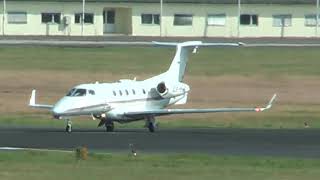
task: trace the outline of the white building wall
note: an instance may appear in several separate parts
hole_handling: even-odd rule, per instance
[[[1,10],[0,15],[0,37],[3,33],[2,31],[3,29],[3,7],[4,6],[0,5],[0,12]]]
[[[74,24],[74,13],[82,13],[82,3],[55,3],[39,2],[35,3],[27,2],[12,2],[8,1],[7,4],[7,12],[27,12],[27,24],[11,24],[6,23],[5,32],[6,35],[81,35],[81,24]],[[101,26],[102,22],[102,11],[100,7],[93,4],[87,4],[86,8],[88,13],[94,13],[94,24],[84,24],[84,34],[90,36],[95,36],[103,34]],[[53,24],[41,23],[41,12],[50,13],[61,13],[61,17],[68,16],[71,18],[71,24],[67,26],[63,24]]]
[[[132,4],[132,35],[143,36],[160,36],[160,26],[158,25],[152,24],[148,25],[144,24],[141,23],[141,14],[160,14],[160,11],[159,4]],[[163,21],[164,22],[165,22],[164,18]]]
[[[194,5],[186,4],[188,5],[174,4],[164,4],[163,8],[162,29],[162,36],[197,36],[204,37],[208,36],[227,37],[233,37],[237,35],[236,27],[237,23],[237,18],[235,17],[236,7],[235,5],[228,5],[230,6],[222,5]],[[140,4],[133,6],[132,14],[133,28],[133,35],[160,36],[160,25],[145,25],[141,24],[141,14],[145,13],[156,14],[160,14],[160,9],[158,4],[148,4],[146,5]],[[220,13],[225,13],[227,14],[225,26],[207,26],[207,14],[218,14]],[[173,26],[174,14],[193,14],[193,22],[192,26]]]
[[[236,4],[173,4],[163,4],[162,35],[169,37],[175,36],[188,37],[192,36],[197,37],[238,37],[238,8]],[[5,35],[63,35],[81,36],[81,24],[74,24],[74,13],[82,13],[82,2],[51,2],[25,1],[7,1],[7,12],[18,11],[27,12],[28,24],[9,24],[5,21]],[[315,14],[315,5],[255,5],[242,4],[241,9],[242,14],[256,14],[260,17],[258,26],[252,26],[240,25],[239,37],[280,37],[282,33],[281,27],[273,27],[273,15],[288,14],[292,14],[292,26],[283,28],[283,37],[315,37],[316,30],[316,26],[305,26],[305,15],[310,14]],[[159,3],[86,3],[86,12],[94,13],[94,24],[84,24],[83,35],[88,36],[99,36],[103,35],[103,10],[106,8],[114,8],[116,11],[116,33],[131,34],[135,36],[160,36],[160,25],[147,25],[141,24],[141,14],[145,13],[156,14],[160,14],[160,7]],[[60,24],[47,24],[41,23],[41,12],[57,12],[62,14],[62,17],[67,16],[71,17],[71,24],[67,26]],[[192,26],[173,26],[174,14],[193,14],[193,19]],[[223,26],[207,26],[207,14],[226,14],[226,24]],[[2,15],[3,11],[2,3],[0,3],[0,35],[2,35]]]
[[[4,12],[3,14],[4,10],[3,3],[2,1],[0,4],[0,36],[3,35],[3,28],[5,25],[4,21],[3,20],[4,17],[3,16]]]
[[[273,27],[273,15],[286,14],[292,14],[292,25],[288,27],[284,27],[283,32],[284,37],[315,37],[315,27],[311,27],[305,26],[305,15],[310,14],[315,14],[315,9],[310,5],[285,5],[287,6],[281,5],[242,5],[241,10],[242,14],[258,14],[259,18],[259,26],[252,26],[240,25],[240,37],[281,37],[281,27]]]

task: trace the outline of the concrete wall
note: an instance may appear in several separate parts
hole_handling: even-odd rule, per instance
[[[7,4],[7,12],[15,12],[13,11],[27,12],[27,24],[13,24],[7,23],[7,17],[4,24],[6,24],[5,31],[5,35],[81,35],[81,24],[74,24],[74,14],[82,12],[82,3],[51,3],[39,2],[35,3],[27,2],[12,2],[8,1]],[[102,12],[100,7],[93,4],[88,4],[86,8],[88,10],[85,12],[95,13],[94,24],[84,24],[84,35],[103,35],[102,22]],[[65,26],[62,24],[55,24],[51,23],[47,24],[41,22],[41,13],[44,12],[61,13],[61,18],[68,15],[71,19],[71,25]]]
[[[315,14],[315,9],[311,6],[303,5],[286,5],[288,6],[280,5],[242,5],[242,13],[247,14],[245,13],[258,14],[259,16],[259,26],[240,26],[240,37],[262,37],[260,36],[268,37],[281,37],[281,27],[273,27],[273,15],[282,14],[292,14],[292,25],[288,27],[284,27],[283,32],[284,37],[315,37],[316,27],[305,26],[305,15],[310,14]]]
[[[162,35],[167,36],[187,36],[210,37],[238,37],[238,12],[237,5],[196,5],[196,6],[188,4],[184,5],[178,4],[170,4],[164,6]],[[258,26],[242,25],[239,26],[240,31],[239,33],[240,37],[280,37],[282,33],[281,27],[273,27],[273,15],[286,14],[292,14],[292,26],[283,28],[283,37],[315,37],[316,27],[305,26],[305,15],[310,14],[315,14],[315,8],[310,5],[242,5],[241,12],[243,14],[258,14]],[[159,13],[159,8],[150,5],[146,6],[137,4],[133,10],[133,35],[139,35],[158,36],[160,33],[160,27],[155,25],[141,25],[140,20],[141,22],[140,15],[143,13],[147,13],[151,12],[155,13]],[[180,14],[178,13],[187,14],[193,14],[193,22],[192,26],[174,26],[173,24],[174,14]],[[213,26],[207,25],[207,14],[226,14],[226,24],[223,26]]]
[[[252,26],[240,25],[240,32],[238,32],[238,12],[237,5],[231,5],[199,4],[195,5],[191,4],[164,4],[163,8],[162,31],[162,36],[183,36],[212,37],[238,37],[238,34],[242,37],[279,37],[283,34],[284,37],[314,37],[316,32],[316,27],[305,26],[305,15],[310,14],[315,14],[315,7],[311,5],[243,5],[241,9],[242,14],[257,14],[259,18],[259,22],[258,26]],[[68,2],[49,2],[23,1],[15,2],[7,1],[7,12],[14,11],[18,11],[27,12],[27,16],[28,20],[27,24],[9,24],[5,20],[5,35],[70,35],[77,36],[81,35],[81,24],[74,24],[74,13],[82,13],[82,3]],[[94,13],[94,24],[85,24],[83,32],[87,36],[98,36],[103,35],[103,17],[102,13],[104,8],[114,8],[116,11],[116,33],[129,34],[140,36],[160,36],[160,26],[155,24],[151,25],[141,24],[141,14],[145,13],[156,14],[160,14],[159,4],[127,3],[86,3],[86,12]],[[67,26],[60,24],[49,24],[41,23],[41,12],[57,12],[62,14],[62,17],[67,16],[71,18],[71,24]],[[282,28],[273,26],[273,16],[279,14],[292,14],[292,26]],[[193,20],[192,26],[173,26],[174,14],[193,14]],[[222,14],[226,14],[226,24],[223,26],[211,26],[207,25],[207,18],[208,14]],[[0,35],[2,35],[2,18],[3,8],[1,3],[0,8]]]
[[[2,32],[3,28],[3,3],[0,3],[0,12],[1,10],[0,15],[0,37],[3,33],[3,30]]]

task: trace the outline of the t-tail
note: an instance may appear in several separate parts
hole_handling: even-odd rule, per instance
[[[193,49],[193,53],[197,52],[198,47],[203,46],[236,46],[243,45],[243,43],[204,43],[200,41],[189,41],[187,42],[180,43],[162,42],[154,42],[154,44],[162,46],[176,46],[176,52],[172,62],[168,70],[165,72],[166,76],[170,78],[170,80],[178,82],[182,82],[184,77],[185,72],[188,60],[188,57],[190,49]]]

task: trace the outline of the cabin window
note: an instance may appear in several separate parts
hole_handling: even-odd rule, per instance
[[[91,90],[89,90],[89,94],[94,95],[95,95],[95,91]]]
[[[135,96],[135,91],[136,90],[132,89],[132,92]]]
[[[116,92],[114,91],[113,90],[113,95],[116,96]]]
[[[128,94],[129,96],[129,94],[128,90],[125,90],[127,96]]]
[[[120,96],[122,96],[122,91],[120,89],[119,92]]]
[[[143,91],[143,94],[147,94],[146,93],[145,89],[141,90]]]

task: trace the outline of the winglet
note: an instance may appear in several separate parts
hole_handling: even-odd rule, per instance
[[[33,88],[29,102],[29,106],[36,108],[51,109],[53,108],[53,105],[52,105],[36,104],[36,90],[34,89]]]
[[[242,42],[238,42],[238,45],[241,46],[245,46],[246,44]]]
[[[273,103],[275,100],[277,96],[277,94],[274,94],[272,98],[270,100],[266,107],[262,108],[255,108],[255,111],[258,112],[264,111],[270,109],[271,108]]]
[[[29,106],[34,106],[35,104],[35,100],[36,102],[35,98],[36,94],[36,90],[34,89],[33,88],[31,95],[29,103]]]

